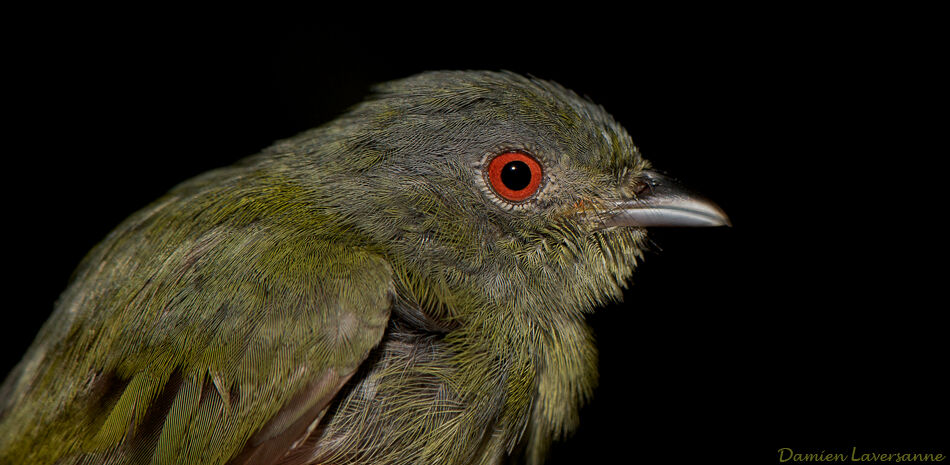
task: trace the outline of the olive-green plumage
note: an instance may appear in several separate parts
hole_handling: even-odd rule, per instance
[[[0,463],[304,464],[309,463],[431,464],[492,464],[512,459],[540,463],[551,440],[571,431],[596,381],[596,349],[583,315],[620,294],[640,255],[645,231],[639,227],[603,227],[609,202],[632,197],[647,165],[624,130],[599,107],[554,84],[506,73],[437,71],[382,85],[374,96],[331,123],[280,142],[256,156],[187,181],[122,223],[86,257],[30,349],[0,389]],[[543,184],[529,200],[512,204],[496,194],[484,172],[486,160],[499,152],[528,152],[543,165]]]

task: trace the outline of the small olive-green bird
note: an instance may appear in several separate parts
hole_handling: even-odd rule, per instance
[[[277,143],[258,155],[187,181],[123,222],[86,256],[31,347],[0,388],[0,464],[458,464],[541,463],[551,441],[573,430],[597,380],[596,347],[584,314],[620,296],[644,248],[646,226],[717,226],[729,222],[716,205],[686,192],[652,170],[624,130],[602,108],[553,83],[504,72],[430,72],[379,86],[373,96],[333,122]]]

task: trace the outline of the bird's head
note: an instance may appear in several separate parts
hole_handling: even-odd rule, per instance
[[[323,181],[332,186],[332,197],[324,200],[358,229],[361,236],[387,254],[406,286],[422,304],[432,308],[474,308],[472,300],[487,299],[497,308],[584,311],[619,295],[643,250],[646,226],[701,226],[726,224],[726,216],[713,204],[687,193],[651,169],[626,132],[603,108],[553,83],[508,73],[484,72],[430,72],[379,86],[375,95],[335,122],[303,137],[303,144],[315,134],[334,139],[332,153],[315,153],[312,159],[337,175]]]

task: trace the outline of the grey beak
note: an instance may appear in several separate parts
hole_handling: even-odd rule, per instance
[[[669,227],[698,227],[731,226],[731,223],[724,211],[714,203],[689,191],[670,178],[653,171],[645,170],[640,181],[643,185],[633,199],[619,201],[612,205],[607,215],[601,217],[604,227],[621,226],[650,227],[664,226]]]

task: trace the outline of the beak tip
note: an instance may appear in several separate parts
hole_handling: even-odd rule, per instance
[[[715,209],[717,214],[718,214],[719,224],[714,225],[716,226],[733,227],[733,223],[729,217],[718,205],[713,204],[711,205],[715,205]]]

